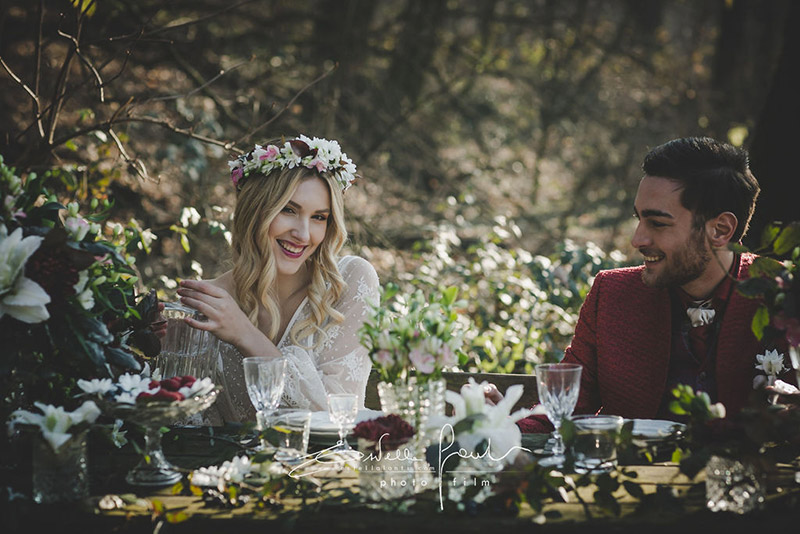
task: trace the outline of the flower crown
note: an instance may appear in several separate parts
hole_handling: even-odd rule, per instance
[[[341,187],[343,194],[356,179],[356,167],[341,149],[337,141],[318,138],[310,139],[302,134],[295,139],[286,141],[282,147],[275,145],[268,145],[264,147],[256,144],[252,151],[228,162],[231,172],[231,180],[238,190],[243,179],[254,173],[259,173],[266,175],[274,169],[293,168],[300,166],[332,174]]]

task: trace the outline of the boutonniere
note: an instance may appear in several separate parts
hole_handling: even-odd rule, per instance
[[[778,375],[789,369],[784,366],[784,356],[775,350],[768,350],[763,354],[756,355],[757,362],[755,368],[763,371],[766,376],[767,381],[766,386],[774,386]],[[757,376],[754,380],[754,388],[758,388],[762,384],[763,380],[762,376]]]

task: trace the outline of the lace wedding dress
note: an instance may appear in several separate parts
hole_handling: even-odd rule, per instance
[[[357,256],[345,256],[339,260],[339,269],[347,286],[339,300],[334,306],[344,317],[344,321],[327,329],[327,336],[313,349],[309,349],[317,340],[310,336],[298,345],[292,343],[290,333],[295,324],[310,315],[310,310],[307,297],[303,300],[288,325],[277,347],[287,359],[287,373],[282,402],[284,406],[304,408],[314,411],[327,410],[327,393],[355,393],[359,395],[359,404],[363,408],[365,391],[371,364],[366,348],[361,345],[358,331],[363,323],[371,303],[377,302],[379,284],[377,274],[369,262]],[[203,415],[207,424],[220,425],[226,422],[241,422],[255,419],[255,412],[246,391],[241,354],[234,346],[221,341],[216,380],[223,388],[216,403]]]

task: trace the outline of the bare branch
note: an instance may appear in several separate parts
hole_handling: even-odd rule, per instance
[[[268,120],[253,129],[240,139],[236,141],[237,145],[245,141],[257,132],[270,124],[283,114],[288,109],[291,107],[298,97],[311,87],[330,75],[334,71],[338,68],[338,62],[335,65],[304,87],[291,98],[279,112]]]
[[[197,134],[190,128],[181,128],[174,125],[166,120],[149,117],[123,117],[94,124],[68,134],[54,141],[52,146],[58,146],[68,141],[88,134],[95,131],[108,131],[112,128],[114,124],[131,123],[137,123],[152,124],[166,129],[170,131],[202,142],[208,144],[221,147],[227,150],[241,154],[243,151],[235,148],[234,143],[230,141],[224,141]]]
[[[98,71],[90,61],[82,52],[80,49],[79,43],[76,37],[70,35],[58,30],[58,34],[70,40],[73,44],[74,52],[94,76],[97,86],[99,94],[99,99],[101,103],[105,103],[104,94],[104,83]]]
[[[109,127],[107,130],[127,164],[135,170],[138,175],[143,179],[148,179],[149,177],[144,163],[139,159],[130,157],[125,149],[123,144],[112,128]]]
[[[41,72],[41,60],[43,37],[44,13],[44,0],[40,0],[38,10],[37,38],[35,42],[34,65],[34,84],[33,91],[38,96],[39,91]],[[45,137],[43,125],[41,118],[41,103],[36,98],[34,109],[34,121],[38,128],[40,140]]]
[[[2,57],[0,57],[0,63],[9,75],[31,98],[34,104],[34,110],[37,123],[39,127],[40,138],[44,138],[44,131],[41,122],[41,116],[38,114],[41,106],[39,96],[26,84],[21,79],[21,78],[14,73]]]
[[[242,1],[197,19],[174,25],[157,28],[149,32],[142,34],[145,38],[160,33],[196,24],[205,20],[217,17],[222,14],[229,11],[234,10],[242,6],[258,0],[242,0]],[[109,38],[103,41],[111,42],[121,40],[129,39],[135,34],[129,34]]]

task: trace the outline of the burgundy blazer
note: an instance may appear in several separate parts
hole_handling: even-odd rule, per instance
[[[671,332],[671,312],[669,290],[648,287],[641,281],[641,267],[600,271],[582,307],[572,342],[566,350],[563,362],[579,363],[583,366],[579,399],[574,413],[596,413],[602,406],[602,413],[620,415],[627,418],[655,418],[665,392],[670,358]],[[756,373],[756,355],[766,350],[751,332],[751,321],[760,301],[741,296],[734,288],[723,316],[716,356],[716,376],[718,400],[724,404],[728,413],[736,413],[744,406],[753,387],[752,382]],[[545,416],[532,416],[517,423],[523,432],[548,432],[553,428]],[[755,256],[746,253],[741,257],[737,279],[744,278]]]

